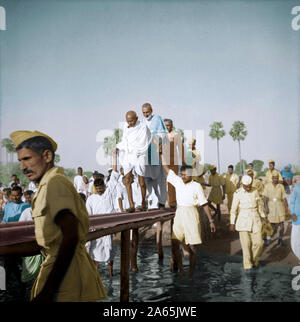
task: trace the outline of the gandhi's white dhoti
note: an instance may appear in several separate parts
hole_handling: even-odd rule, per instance
[[[140,176],[145,176],[145,168],[147,161],[147,155],[148,147],[151,141],[151,133],[147,126],[139,121],[137,121],[134,127],[130,127],[130,129],[126,123],[123,129],[123,134],[122,141],[116,146],[119,150],[119,157],[120,163],[124,170],[125,175],[133,170]]]

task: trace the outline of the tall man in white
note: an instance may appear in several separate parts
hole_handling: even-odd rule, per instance
[[[150,130],[152,135],[152,140],[148,150],[148,163],[146,167],[145,180],[147,188],[147,195],[150,196],[153,188],[158,199],[158,208],[164,207],[167,199],[166,183],[165,174],[159,156],[159,145],[161,144],[164,146],[169,143],[168,136],[168,132],[162,118],[158,115],[154,115],[152,107],[150,103],[145,103],[142,107],[142,111],[144,118],[144,122]]]
[[[80,167],[78,167],[77,174],[74,178],[74,185],[77,191],[78,193],[80,188],[84,182],[83,179],[83,169]]]
[[[116,147],[115,151],[119,153],[120,162],[124,170],[125,180],[124,184],[125,184],[130,205],[129,212],[135,212],[135,206],[133,201],[131,181],[133,170],[138,176],[138,180],[141,191],[142,201],[142,209],[146,210],[146,184],[144,179],[148,148],[151,141],[151,132],[147,126],[139,121],[137,115],[133,110],[126,113],[126,119],[127,123],[124,127],[122,140]]]

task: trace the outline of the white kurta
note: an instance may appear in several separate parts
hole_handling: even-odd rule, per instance
[[[28,189],[29,190],[34,191],[32,192],[36,192],[37,189],[35,184],[33,184],[35,183],[31,181],[29,184]]]
[[[24,221],[28,221],[33,220],[32,215],[32,208],[30,207],[31,208],[26,208],[22,213],[19,219],[19,222]]]
[[[117,203],[120,198],[122,201],[122,205],[124,210],[130,208],[130,205],[128,197],[127,190],[124,184],[122,183],[118,183],[116,190],[117,190],[117,198],[116,196]],[[118,207],[117,211],[120,212],[121,212],[121,208],[120,210],[119,205],[118,203]]]
[[[142,205],[142,199],[140,186],[136,177],[134,181],[132,184],[132,190],[133,200],[136,208],[137,207]]]
[[[141,176],[144,176],[145,170],[145,166],[147,161],[147,157],[148,147],[151,141],[151,133],[148,127],[143,123],[137,121],[135,126],[129,128],[127,122],[123,129],[123,134],[122,141],[116,146],[119,150],[119,154],[120,162],[124,170],[125,175],[131,171],[131,170],[135,170],[136,173]]]
[[[118,212],[118,208],[119,208],[115,201],[117,197],[117,187],[119,183],[119,179],[120,175],[119,173],[113,170],[111,174],[110,179],[107,183],[106,186],[107,189],[109,189],[113,202],[114,210],[113,212]]]
[[[101,262],[108,262],[113,260],[114,256],[113,246],[112,239],[112,235],[107,235],[95,240],[90,241],[86,245],[88,251],[94,261]],[[86,204],[87,210],[89,215],[104,214],[110,213],[114,212],[113,199],[109,188],[101,195],[97,194],[93,194],[87,199]]]
[[[79,191],[79,190],[82,184],[84,183],[83,178],[82,176],[78,175],[77,174],[74,178],[74,185],[78,193]]]
[[[182,242],[184,239],[186,244],[195,245],[202,243],[201,232],[200,217],[196,207],[201,206],[207,203],[202,187],[199,183],[192,181],[185,184],[182,179],[178,176],[171,170],[170,170],[168,174],[167,181],[175,187],[176,193],[177,206],[176,213],[174,219],[172,238],[177,239]]]

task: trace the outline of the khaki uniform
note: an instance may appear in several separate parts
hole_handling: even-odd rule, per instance
[[[253,179],[257,179],[258,175],[258,173],[256,171],[252,170],[253,172]]]
[[[226,173],[228,174],[224,175],[225,181],[225,190],[227,197],[228,207],[228,211],[230,214],[231,207],[232,205],[233,195],[236,190],[236,187],[239,181],[239,178],[237,174],[232,174]]]
[[[240,238],[243,254],[243,263],[244,269],[249,269],[258,265],[263,246],[263,241],[261,232],[262,230],[262,218],[265,218],[262,200],[257,190],[253,188],[248,192],[243,189],[245,188],[239,188],[234,194],[230,217],[230,223],[235,225],[236,230],[239,231]]]
[[[222,204],[223,202],[223,195],[222,191],[221,186],[225,185],[225,178],[219,174],[217,173],[214,175],[210,175],[209,177],[208,184],[212,187],[209,195],[208,200],[216,204]]]
[[[269,168],[266,173],[265,182],[265,184],[272,183],[272,176],[274,175],[278,175],[279,177],[279,181],[282,181],[283,179],[279,171],[275,169],[271,171]]]
[[[260,180],[256,179],[253,178],[252,187],[256,189],[259,193],[259,195],[262,195],[264,189],[264,185]]]
[[[267,198],[268,198],[268,206],[269,210],[268,219],[271,223],[280,223],[285,221],[285,217],[286,213],[285,208],[284,199],[286,199],[286,193],[283,185],[282,184],[278,184],[274,187],[273,183],[270,183],[265,186],[263,193],[263,196]]]
[[[106,292],[104,288],[99,274],[90,256],[87,252],[85,247],[86,237],[89,227],[89,220],[87,211],[84,203],[71,182],[64,176],[62,168],[54,167],[47,171],[41,181],[38,189],[34,196],[32,204],[32,215],[35,226],[35,232],[37,243],[42,249],[41,251],[45,258],[33,287],[31,295],[32,298],[38,295],[42,289],[54,265],[62,239],[62,233],[59,227],[54,221],[58,212],[64,209],[69,209],[78,221],[78,231],[79,241],[72,260],[65,276],[56,295],[56,301],[80,302],[95,301],[106,298]]]

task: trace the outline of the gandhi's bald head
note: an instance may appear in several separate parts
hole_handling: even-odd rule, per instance
[[[136,113],[137,112],[132,111],[128,111],[126,114],[126,120],[128,124],[128,127],[132,127],[135,126],[136,123],[138,119],[138,117]]]

